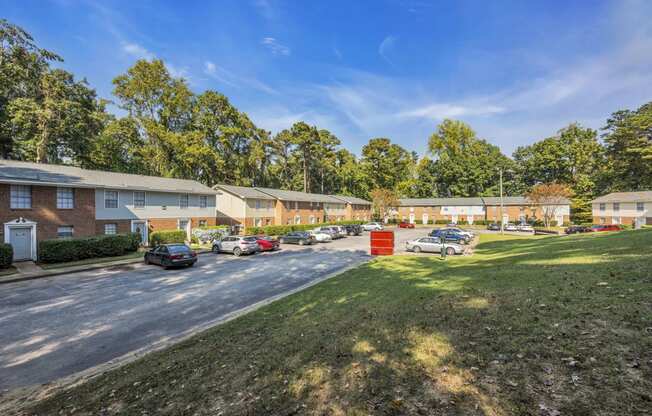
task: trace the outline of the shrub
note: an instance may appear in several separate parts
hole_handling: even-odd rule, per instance
[[[457,225],[468,225],[468,221],[466,220],[459,220],[458,222],[457,220]]]
[[[137,250],[140,243],[140,235],[136,233],[127,233],[129,234],[106,235],[82,238],[58,239],[46,240],[39,242],[39,261],[43,263],[53,263],[66,262],[91,258],[120,256]]]
[[[435,220],[434,224],[447,224],[451,221],[444,219],[437,219],[439,220]]]
[[[0,243],[0,269],[7,268],[11,265],[13,258],[13,247],[9,244],[4,243]]]
[[[256,227],[246,227],[245,233],[249,235],[268,235],[272,236],[277,235],[282,235],[292,231],[300,231],[311,230],[315,228],[323,226],[336,225],[364,224],[366,221],[356,220],[350,220],[346,221],[319,223],[314,224],[282,225],[276,225]]]
[[[488,225],[489,222],[486,220],[474,220],[473,224],[476,225]]]
[[[150,246],[156,246],[164,244],[180,243],[184,243],[187,237],[185,230],[163,230],[150,233]]]
[[[415,224],[418,225],[422,225],[423,223],[423,221],[421,220],[415,220]]]
[[[191,242],[207,242],[215,240],[219,240],[221,237],[229,234],[229,227],[224,225],[220,226],[201,227],[192,230]]]

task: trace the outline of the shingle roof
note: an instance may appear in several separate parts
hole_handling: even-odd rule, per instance
[[[274,200],[277,199],[273,197],[256,189],[257,188],[239,186],[231,185],[223,185],[222,184],[214,186],[214,189],[217,189],[225,191],[244,199],[255,199]]]
[[[411,198],[399,199],[399,204],[402,206],[470,206],[468,205],[477,206],[484,205],[482,199],[478,197],[470,197],[468,198]]]
[[[177,192],[197,194],[216,194],[211,188],[193,180],[177,179],[83,169],[72,166],[35,163],[0,159],[0,182],[11,183],[22,183],[36,185],[56,185],[71,186],[83,188],[99,188],[126,189],[167,192]]]
[[[371,202],[363,199],[352,196],[342,195],[334,195],[332,196],[336,198],[344,201],[350,204],[369,205],[371,205]]]
[[[522,196],[503,196],[503,205],[527,205],[528,201],[526,197]],[[501,201],[500,202],[500,197],[482,197],[483,201],[484,201],[485,205],[500,205]]]
[[[601,196],[592,201],[593,203],[610,202],[652,202],[652,191],[639,191],[635,192],[616,192]]]
[[[307,193],[296,191],[291,191],[268,188],[256,187],[255,189],[272,196],[277,199],[285,201],[314,202],[337,203],[341,205],[343,201],[332,196],[319,194]]]

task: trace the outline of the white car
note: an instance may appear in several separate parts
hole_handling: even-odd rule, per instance
[[[534,232],[534,228],[531,225],[527,224],[522,224],[517,226],[517,230],[523,232]]]
[[[456,227],[446,227],[447,230],[452,230],[462,235],[466,236],[470,239],[473,239],[475,236],[476,235],[472,232]]]
[[[383,230],[383,225],[377,222],[370,222],[362,225],[362,229],[366,231]]]
[[[517,226],[515,224],[509,223],[510,224],[505,224],[504,229],[506,231],[519,231]]]
[[[323,232],[319,230],[312,230],[308,232],[314,236],[317,242],[328,242],[332,241],[332,238],[330,234]]]
[[[429,237],[423,237],[412,240],[406,242],[406,250],[415,252],[416,253],[424,252],[439,253],[441,252],[442,245],[439,238]],[[464,254],[464,247],[458,244],[450,243],[445,243],[444,245],[447,255]]]

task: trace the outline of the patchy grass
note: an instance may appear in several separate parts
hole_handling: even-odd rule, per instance
[[[123,260],[138,258],[142,258],[144,255],[144,251],[138,251],[130,253],[120,256],[106,257],[96,258],[92,258],[69,262],[57,263],[39,263],[39,265],[42,269],[49,270],[84,265],[91,265],[107,263]]]
[[[146,357],[33,405],[30,414],[109,414],[214,415],[303,414],[366,415],[370,414],[479,415],[648,415],[652,404],[652,230],[563,237],[483,236],[474,256],[450,258],[444,262],[433,256],[398,256],[379,259],[196,336],[187,341]]]
[[[9,265],[11,266],[4,268],[0,268],[0,276],[8,276],[17,273],[17,269],[13,265]]]

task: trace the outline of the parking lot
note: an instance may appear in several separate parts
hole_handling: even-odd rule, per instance
[[[121,360],[128,356],[162,346],[215,324],[252,305],[277,297],[369,260],[369,234],[358,235],[312,246],[284,245],[280,251],[237,257],[227,254],[203,254],[194,268],[166,270],[158,266],[141,264],[117,269],[105,269],[3,285],[0,294],[0,337],[3,341],[0,351],[0,390],[49,382],[112,361]],[[406,240],[425,235],[429,229],[402,229],[396,231],[396,245],[402,249]]]

